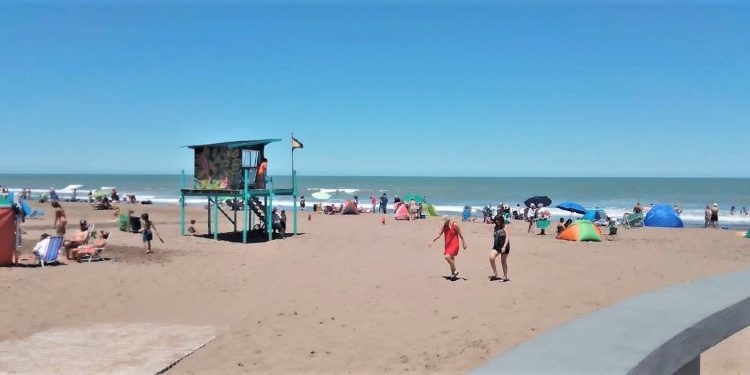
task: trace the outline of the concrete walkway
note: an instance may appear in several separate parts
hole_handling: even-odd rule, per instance
[[[159,373],[206,344],[215,338],[217,332],[213,327],[157,324],[101,324],[83,327],[69,328],[56,328],[36,333],[24,339],[0,342],[0,374],[155,374]]]

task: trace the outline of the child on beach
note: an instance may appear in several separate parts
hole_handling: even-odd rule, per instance
[[[189,234],[194,236],[198,234],[197,230],[195,227],[195,223],[196,223],[195,219],[191,219],[190,222],[188,229]]]
[[[149,218],[148,213],[144,213],[140,216],[143,222],[143,228],[142,237],[145,254],[150,254],[154,251],[151,250],[151,242],[153,239],[153,234],[155,233],[161,242],[164,243],[163,239],[159,235],[154,224]]]
[[[560,218],[560,219],[557,225],[557,235],[558,235],[563,231],[566,229],[565,220],[564,218]]]
[[[456,269],[455,262],[455,258],[458,254],[459,250],[459,238],[464,250],[467,250],[467,246],[463,237],[460,227],[448,217],[444,215],[443,220],[443,224],[438,235],[428,244],[428,248],[443,235],[445,240],[444,252],[444,256],[450,267],[452,280],[456,280],[459,273]]]
[[[490,281],[500,280],[504,282],[511,281],[508,277],[508,269],[507,260],[510,250],[509,235],[510,233],[509,228],[506,224],[505,219],[502,213],[498,213],[493,220],[495,224],[493,239],[494,239],[493,246],[489,258],[493,274],[488,277]],[[501,264],[503,272],[503,277],[498,279],[495,260],[499,254],[501,257]]]

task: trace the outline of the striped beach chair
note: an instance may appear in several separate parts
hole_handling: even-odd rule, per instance
[[[49,239],[46,252],[44,257],[39,257],[35,255],[37,261],[41,264],[42,268],[44,268],[45,264],[59,263],[59,253],[63,246],[64,240],[63,236],[50,236]]]

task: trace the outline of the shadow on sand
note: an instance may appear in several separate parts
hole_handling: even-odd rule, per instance
[[[226,232],[224,233],[218,233],[218,241],[224,241],[236,243],[243,243],[242,232]],[[249,231],[247,238],[247,243],[259,243],[268,242],[268,238],[266,234],[262,232],[256,231]],[[274,240],[286,239],[295,236],[287,232],[283,238],[276,234],[274,236]],[[209,239],[214,239],[213,235],[204,234],[196,236],[197,237]],[[297,236],[301,236],[305,233],[298,233]]]

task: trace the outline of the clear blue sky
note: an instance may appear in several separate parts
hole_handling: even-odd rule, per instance
[[[272,175],[289,172],[289,133],[293,131],[306,147],[297,153],[296,166],[301,175],[605,176],[750,176],[748,153],[750,119],[750,3],[666,2],[533,2],[444,2],[370,3],[261,2],[177,5],[173,3],[66,2],[0,2],[0,126],[4,142],[0,150],[0,172],[178,173],[181,168],[191,168],[192,154],[180,145],[228,140],[284,137],[284,143],[269,147]]]

